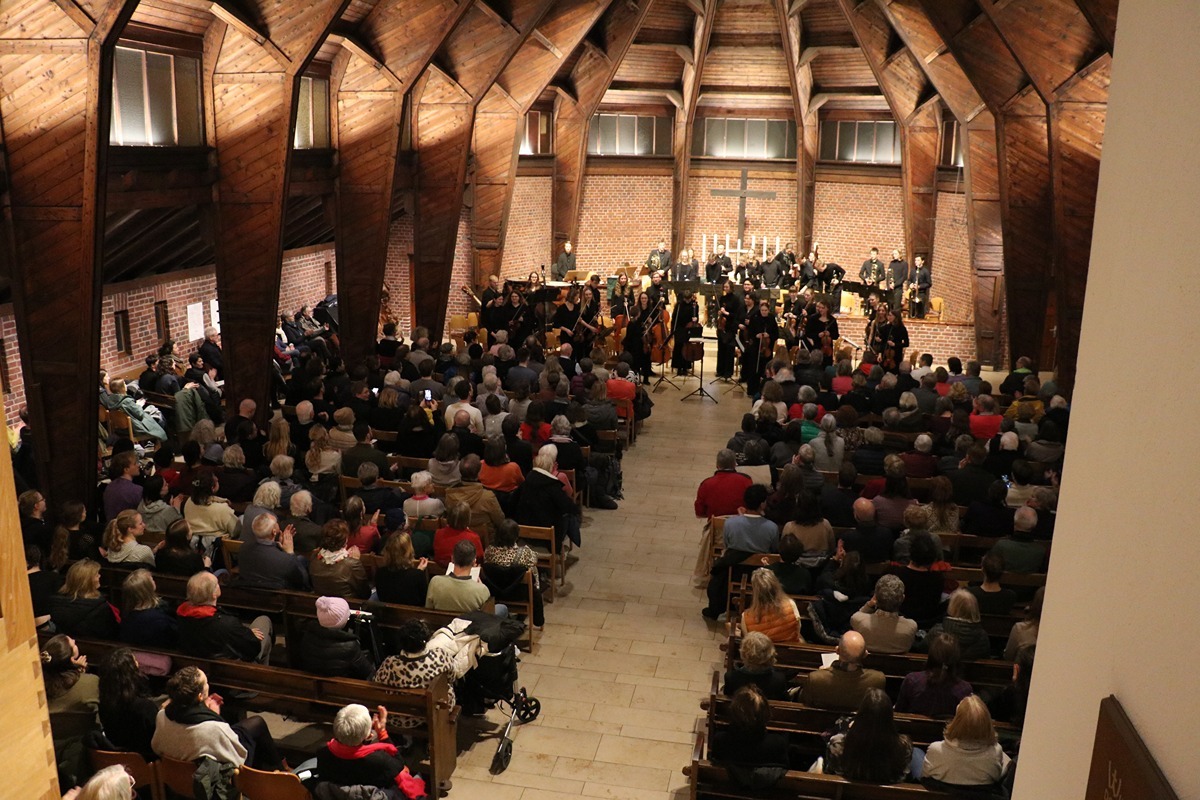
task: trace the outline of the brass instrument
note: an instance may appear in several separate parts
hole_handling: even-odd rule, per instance
[[[652,272],[656,272],[660,270],[662,266],[661,263],[661,258],[656,251],[652,255],[648,262]]]

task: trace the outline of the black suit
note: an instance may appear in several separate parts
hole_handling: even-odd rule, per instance
[[[888,266],[888,272],[893,285],[890,301],[890,305],[892,309],[898,310],[902,307],[904,290],[904,284],[909,278],[909,265],[902,259],[893,259]]]

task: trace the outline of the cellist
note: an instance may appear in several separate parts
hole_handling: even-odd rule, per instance
[[[699,307],[691,289],[682,289],[672,320],[673,349],[672,366],[677,376],[686,376],[692,367],[692,362],[684,356],[686,346],[692,337],[698,333],[701,327],[699,319]]]

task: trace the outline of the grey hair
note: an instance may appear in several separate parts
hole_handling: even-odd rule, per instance
[[[283,455],[278,455],[273,458],[270,464],[270,470],[272,475],[277,478],[284,479],[290,478],[294,471],[294,460],[291,456]]]
[[[274,509],[279,507],[281,500],[281,487],[276,481],[272,480],[260,484],[255,493],[252,500],[253,505],[268,509]]]
[[[831,414],[827,413],[821,420],[819,424],[822,431],[828,435],[836,432],[838,426],[835,417]]]
[[[926,434],[921,434],[916,437],[914,444],[914,447],[917,452],[927,454],[931,452],[933,444],[933,442],[930,436]]]
[[[308,491],[302,490],[294,493],[289,502],[289,509],[292,516],[304,516],[312,512],[313,504],[313,495]]]
[[[906,411],[910,411],[916,409],[918,406],[918,402],[914,393],[906,391],[907,392],[902,393],[899,399],[899,409]]]
[[[814,464],[815,456],[815,452],[811,444],[802,444],[797,452],[797,456],[801,464],[808,465]]]
[[[805,420],[815,420],[819,410],[816,404],[811,402],[808,402],[803,405],[802,412]]]
[[[128,800],[130,793],[129,774],[123,765],[115,764],[104,768],[93,774],[80,791],[77,797],[81,800]]]
[[[265,540],[273,539],[274,534],[274,529],[278,521],[276,516],[271,513],[262,513],[255,518],[251,528],[256,539]]]
[[[733,450],[726,448],[719,451],[716,458],[716,464],[718,469],[734,469],[736,466],[736,455]]]
[[[566,416],[561,414],[555,416],[551,422],[551,428],[553,435],[562,436],[569,436],[572,429],[571,423]]]
[[[546,444],[541,447],[535,456],[533,466],[536,468],[549,472],[553,470],[554,465],[557,460],[558,451],[556,446],[552,444]]]
[[[222,462],[225,467],[232,469],[241,469],[245,467],[245,460],[243,448],[238,444],[232,444],[225,447],[222,457]]]
[[[372,721],[370,713],[365,706],[358,704],[351,704],[344,707],[337,712],[333,724],[333,737],[340,743],[347,746],[356,746],[362,744],[370,734],[372,726]]]
[[[1014,530],[1025,532],[1031,531],[1036,527],[1037,521],[1037,511],[1028,506],[1022,506],[1015,511],[1014,518]]]
[[[370,461],[365,461],[358,467],[357,476],[360,482],[364,484],[373,484],[379,477],[379,469],[378,465]]]
[[[883,443],[884,439],[884,432],[878,428],[872,427],[865,430],[863,436],[865,443],[873,445],[879,445]]]
[[[427,494],[433,485],[433,478],[431,473],[426,470],[422,470],[412,474],[410,482],[415,494]]]
[[[797,398],[800,403],[811,403],[815,401],[817,397],[816,391],[810,385],[804,385],[799,388]]]
[[[877,581],[874,593],[877,609],[881,611],[893,613],[898,612],[905,597],[905,588],[901,579],[895,575],[883,575]]]

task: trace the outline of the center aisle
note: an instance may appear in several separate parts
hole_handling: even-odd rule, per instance
[[[546,608],[546,623],[534,655],[521,655],[520,680],[543,705],[538,721],[514,729],[514,754],[508,771],[496,777],[487,772],[498,741],[486,733],[502,728],[503,715],[492,710],[485,720],[462,719],[459,741],[479,740],[460,759],[451,796],[512,800],[549,800],[578,796],[656,800],[685,797],[687,784],[681,770],[690,759],[695,721],[720,659],[720,633],[701,618],[702,593],[690,586],[702,525],[692,510],[696,487],[714,471],[715,455],[736,429],[749,406],[741,392],[713,392],[721,402],[679,399],[697,386],[693,378],[678,392],[668,387],[654,395],[654,412],[623,461],[624,497],[617,511],[586,510],[580,559],[568,568],[566,592]]]

